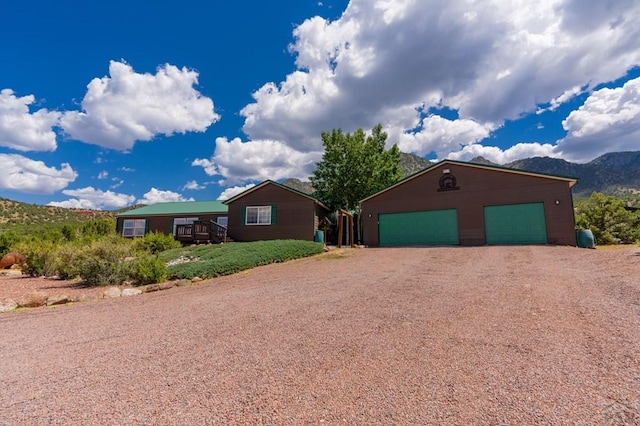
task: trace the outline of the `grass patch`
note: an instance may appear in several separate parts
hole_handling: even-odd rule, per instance
[[[195,277],[206,278],[211,278],[235,273],[261,265],[282,262],[314,255],[324,252],[324,244],[297,240],[275,240],[273,241],[261,241],[242,243],[236,242],[217,245],[193,246],[165,251],[159,254],[159,259],[166,262],[181,258],[192,260],[187,262],[172,265],[167,268],[168,276],[172,278],[185,279],[191,279]]]

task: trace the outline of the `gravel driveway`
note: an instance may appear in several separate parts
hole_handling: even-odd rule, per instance
[[[354,249],[257,269],[203,283],[134,297],[12,312],[0,315],[0,424],[338,424],[553,424],[640,424],[640,248],[596,250],[546,246]]]

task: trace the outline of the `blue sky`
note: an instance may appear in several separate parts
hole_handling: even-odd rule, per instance
[[[307,178],[322,155],[321,133],[338,127],[348,132],[382,123],[389,136],[388,142],[425,158],[467,160],[479,155],[500,164],[531,156],[548,156],[584,163],[606,152],[640,150],[640,4],[635,0],[518,0],[507,2],[499,0],[378,0],[186,2],[116,0],[108,3],[63,0],[56,2],[38,0],[4,4],[0,34],[0,196],[25,202],[82,208],[115,209],[143,202],[225,199],[265,179]]]

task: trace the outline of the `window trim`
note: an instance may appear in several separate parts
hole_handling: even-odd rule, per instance
[[[143,237],[146,233],[146,227],[147,219],[123,219],[122,234],[123,237]],[[131,230],[131,234],[129,236],[126,232],[126,230]]]
[[[226,228],[228,227],[228,216],[218,216],[215,221],[218,225],[223,226]],[[227,222],[223,224],[219,222],[221,220],[219,219],[224,219],[224,222]]]
[[[245,209],[245,219],[244,224],[248,226],[268,226],[272,224],[272,206],[267,205],[265,206],[247,206]],[[256,222],[249,222],[250,210],[255,210]],[[262,218],[264,219],[268,218],[268,222],[265,221],[261,222],[261,210],[263,215]]]

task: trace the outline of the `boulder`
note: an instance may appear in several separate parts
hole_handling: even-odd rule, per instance
[[[13,299],[7,298],[0,298],[0,313],[4,312],[8,312],[14,310],[18,307],[18,305]]]
[[[106,298],[117,298],[121,297],[121,291],[119,288],[115,287],[108,287],[103,293],[103,297]]]
[[[124,297],[134,296],[137,295],[142,294],[142,290],[141,290],[137,288],[126,288],[124,289],[123,289],[121,294],[123,298]]]
[[[160,288],[159,284],[151,284],[141,287],[142,291],[146,293],[158,291],[160,290]]]
[[[47,303],[48,296],[46,293],[38,291],[26,295],[17,302],[19,307],[36,307],[43,306]]]
[[[71,301],[68,295],[56,295],[55,296],[51,296],[47,299],[46,304],[48,306],[58,305],[63,304],[69,303]]]
[[[3,256],[0,260],[0,269],[7,269],[14,265],[22,265],[26,263],[26,259],[20,252],[14,251]]]

